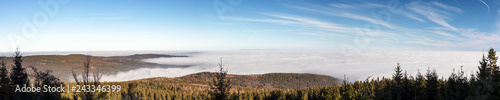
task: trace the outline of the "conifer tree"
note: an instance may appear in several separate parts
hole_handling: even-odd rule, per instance
[[[393,74],[393,78],[396,83],[396,84],[400,84],[403,77],[402,69],[401,68],[400,63],[397,63],[397,67],[394,69],[395,73]]]
[[[480,64],[478,67],[478,71],[476,72],[476,76],[478,80],[476,81],[485,81],[490,79],[491,73],[491,68],[489,66],[488,61],[485,57],[483,53],[483,57],[481,61],[479,62]]]
[[[21,86],[25,84],[28,85],[29,85],[28,75],[25,68],[22,65],[22,60],[23,62],[22,55],[20,53],[19,49],[16,49],[14,57],[14,65],[12,67],[10,77],[13,85],[17,85]]]
[[[0,64],[1,65],[0,70],[0,98],[7,99],[16,99],[12,97],[18,97],[11,94],[13,94],[11,85],[10,84],[10,78],[8,76],[8,71],[6,67],[6,62],[5,64],[4,60],[2,56]]]
[[[462,69],[463,66],[462,65],[459,71],[454,71],[449,77],[445,84],[445,90],[443,91],[445,95],[444,94],[445,99],[455,100],[459,99],[463,99],[467,96],[469,88],[468,84],[467,77],[463,76],[465,75]]]
[[[415,92],[415,98],[413,99],[418,100],[425,100],[426,95],[425,94],[426,82],[425,78],[420,72],[419,70],[415,79],[416,83],[415,81],[415,89],[414,94]]]
[[[491,69],[492,69],[489,65],[488,60],[483,53],[483,57],[481,61],[479,63],[481,64],[478,66],[478,70],[475,75],[476,79],[472,81],[473,87],[470,89],[472,89],[470,93],[471,96],[468,98],[479,99],[485,99],[490,98],[490,97],[492,94],[494,88],[492,86],[492,76]]]
[[[401,86],[401,91],[400,89],[401,95],[400,95],[402,99],[406,98],[412,98],[414,95],[414,89],[413,85],[414,85],[413,77],[412,76],[408,76],[410,75],[405,71],[402,81],[402,82],[400,86]]]
[[[221,57],[221,61],[219,64],[219,70],[215,73],[215,77],[213,79],[212,84],[210,84],[210,89],[212,89],[213,90],[209,93],[213,95],[212,96],[214,100],[225,100],[229,99],[229,92],[231,87],[230,82],[230,80],[226,78],[227,73],[227,69],[224,69],[222,65],[222,59]]]
[[[8,76],[8,74],[9,74],[6,66],[6,62],[5,62],[3,57],[1,58],[0,67],[1,65],[0,70],[0,86],[4,86],[9,84],[11,80],[10,79]]]
[[[496,51],[492,48],[490,48],[488,54],[488,59],[487,59],[489,66],[490,69],[491,67],[491,72],[494,77],[496,75],[500,73],[498,73],[499,67],[496,63],[498,59],[498,57],[496,55]]]
[[[401,96],[402,89],[401,84],[402,84],[403,76],[402,70],[400,64],[401,63],[397,63],[397,67],[394,69],[395,73],[393,74],[393,78],[394,82],[392,86],[391,84],[391,88],[392,98],[394,100],[400,100],[404,98],[401,98]]]
[[[488,54],[488,62],[489,68],[491,68],[491,86],[494,90],[492,92],[492,97],[489,98],[493,99],[500,99],[500,76],[499,67],[496,63],[498,59],[498,57],[496,55],[496,51],[492,48],[490,48]]]
[[[432,70],[428,69],[426,75],[425,74],[426,80],[426,84],[427,82],[426,87],[426,98],[424,99],[429,100],[435,100],[439,98],[437,98],[438,92],[438,88],[439,84],[438,77],[436,71],[437,70]]]

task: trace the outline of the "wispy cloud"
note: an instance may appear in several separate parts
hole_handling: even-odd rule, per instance
[[[409,41],[405,43],[411,43],[425,45],[429,46],[442,47],[455,47],[457,46],[453,43],[444,41],[438,41],[430,40],[426,40],[428,41],[423,42],[425,41]],[[430,41],[432,42],[429,42]]]
[[[386,6],[379,4],[366,3],[364,4],[351,4],[337,3],[333,3],[335,4],[330,4],[328,5],[335,8],[350,9],[359,9],[364,8],[362,9],[371,8],[382,8]]]
[[[437,6],[443,9],[449,10],[457,13],[463,13],[463,11],[459,8],[447,5],[441,3],[434,1],[436,2],[432,2],[432,4]]]
[[[400,14],[411,19],[412,19],[422,22],[427,22],[425,20],[419,17],[414,14],[406,12],[400,12]]]
[[[345,18],[352,19],[369,22],[372,23],[381,25],[388,28],[397,28],[397,27],[386,22],[372,18],[356,14],[346,12],[342,12],[342,11],[325,7],[317,6],[304,7],[298,6],[290,6],[290,7],[303,10],[308,11],[314,12],[318,14],[322,14],[332,16],[341,17]]]
[[[302,32],[299,34],[310,35],[315,36],[319,36],[323,38],[326,37],[348,37],[348,35],[340,34],[331,34],[321,31],[305,31],[307,32]]]
[[[355,6],[346,4],[336,3],[334,4],[330,4],[331,7],[342,8],[353,8],[357,6]]]
[[[395,35],[390,32],[380,31],[381,30],[363,28],[355,27],[343,24],[338,24],[333,22],[306,17],[284,14],[279,14],[265,13],[264,15],[270,16],[276,18],[274,19],[259,19],[237,18],[229,18],[227,19],[234,20],[248,21],[261,22],[265,22],[278,24],[290,26],[295,26],[304,31],[303,34],[310,35],[314,35],[316,36],[320,35],[325,36],[339,36],[343,37],[347,35],[351,36],[356,34],[356,32],[369,32],[366,34],[373,36],[385,36],[389,37]],[[328,31],[326,32],[321,32],[323,31]]]
[[[288,26],[292,26],[297,27],[294,32],[305,35],[318,36],[324,38],[325,36],[334,37],[344,37],[352,34],[348,32],[352,32],[350,28],[341,26],[337,24],[331,23],[326,22],[328,21],[323,21],[311,18],[296,16],[280,14],[263,14],[265,15],[273,17],[275,18],[270,19],[260,19],[240,18],[228,17],[225,19],[232,20],[244,21],[261,22],[270,23]],[[327,33],[323,32],[325,31],[329,32]]]
[[[421,30],[412,34],[406,34],[409,38],[404,42],[407,43],[425,45],[425,46],[442,47],[461,48],[466,47],[469,49],[482,49],[497,46],[499,46],[496,44],[500,42],[500,40],[497,39],[500,38],[500,34],[494,34],[485,32],[481,32],[476,29],[474,29],[458,28],[457,31],[454,31],[441,28],[428,28],[430,29]],[[433,34],[428,34],[431,33]]]
[[[298,24],[299,24],[299,23],[292,21],[288,20],[276,19],[258,19],[244,18],[230,17],[225,18],[228,20],[234,20],[245,21],[260,22],[266,22],[271,23],[282,24],[287,25],[294,24],[292,25]]]
[[[385,22],[378,19],[369,14],[357,13],[363,9],[370,9],[377,7],[381,9],[385,9],[390,6],[375,4],[370,5],[366,4],[337,4],[317,5],[308,4],[302,5],[284,5],[288,7],[301,10],[308,13],[332,17],[339,19],[349,19],[376,24],[380,28],[369,28],[361,24],[342,23],[342,21],[330,20],[325,20],[320,17],[288,14],[280,13],[260,13],[267,16],[260,19],[250,18],[229,18],[235,20],[245,21],[264,22],[297,27],[295,31],[301,34],[322,37],[346,37],[353,36],[358,32],[365,32],[371,36],[374,37],[373,40],[382,40],[388,43],[395,42],[413,44],[436,47],[449,48],[461,48],[465,47],[469,48],[480,49],[491,47],[500,41],[500,18],[495,24],[498,30],[496,35],[486,32],[481,32],[474,28],[469,28],[457,27],[451,24],[450,24],[454,17],[466,13],[465,11],[460,8],[441,3],[436,1],[432,2],[419,1],[415,1],[407,4],[403,4],[402,12],[394,13],[404,17],[424,23],[430,22],[438,25],[425,25],[423,28],[410,26],[401,26],[395,22]],[[360,5],[368,6],[370,7],[357,7]],[[497,12],[500,17],[500,8]]]
[[[407,43],[419,44],[428,46],[441,47],[472,47],[480,49],[481,48],[490,47],[494,45],[500,41],[494,38],[500,38],[498,34],[497,35],[485,32],[481,32],[476,29],[471,29],[459,28],[452,25],[448,22],[457,14],[463,14],[464,12],[462,9],[448,5],[437,2],[420,2],[416,1],[405,5],[410,12],[404,12],[398,13],[403,16],[422,22],[426,21],[418,16],[422,16],[428,20],[437,24],[445,28],[434,27],[436,28],[422,29],[418,29],[402,27],[398,27],[391,30],[393,34],[394,33],[400,33],[396,34],[400,41]],[[356,19],[363,20],[369,22],[373,22],[373,20],[369,20],[363,17],[355,16],[343,13],[335,13],[336,16],[351,17],[352,19]],[[497,23],[497,27],[500,27],[500,19]],[[329,14],[335,11],[328,12],[320,12]],[[315,9],[306,9],[312,11]],[[499,11],[499,17],[500,15],[500,9]],[[496,32],[500,33],[500,31]]]
[[[500,39],[500,35],[496,34],[493,34],[484,32],[480,32],[476,29],[461,29],[459,32],[462,36],[467,37],[460,43],[462,43],[461,45],[465,47],[472,47],[478,49],[483,48],[487,48],[497,46],[499,46],[496,44],[500,42],[499,37]]]
[[[450,33],[445,32],[441,31],[435,31],[434,33],[444,36],[455,38],[458,38],[456,36]]]
[[[381,4],[366,3],[362,4],[348,4],[337,3],[328,5],[330,6],[338,9],[334,9],[325,7],[318,6],[314,6],[308,5],[313,8],[308,9],[303,7],[295,6],[290,6],[290,7],[308,10],[311,11],[321,13],[319,14],[324,13],[326,14],[327,12],[334,13],[339,13],[343,11],[345,12],[347,11],[365,9],[387,9],[385,8],[392,9],[397,9],[392,6],[389,6]],[[426,21],[412,13],[407,12],[405,11],[401,11],[403,12],[398,12],[394,14],[399,14],[408,18],[422,22],[426,22]],[[453,9],[456,7],[449,6],[442,4],[440,5],[444,7],[445,8],[452,9],[457,11],[461,13],[462,11],[459,9]],[[362,20],[372,22],[374,22],[373,19],[368,20],[370,19],[363,18]],[[314,11],[316,10],[327,10],[325,11]],[[336,14],[332,14],[330,15],[334,15]],[[337,15],[340,16],[342,15]],[[350,16],[345,16],[348,17]]]
[[[343,14],[338,14],[338,16],[349,18],[360,20],[365,21],[376,24],[379,24],[388,28],[396,28],[396,27],[388,23],[378,20],[368,17],[354,14],[348,13],[341,13]],[[331,15],[335,16],[337,14],[328,13]]]
[[[446,20],[450,20],[451,19],[447,16],[451,16],[452,14],[446,11],[441,10],[434,7],[437,6],[443,8],[444,8],[447,10],[451,10],[458,13],[463,12],[459,8],[453,7],[439,3],[435,2],[432,4],[435,6],[430,5],[426,3],[417,2],[413,2],[407,5],[408,9],[409,9],[423,16],[429,20],[444,27],[448,28],[454,31],[455,31],[459,30],[455,27],[449,24]]]

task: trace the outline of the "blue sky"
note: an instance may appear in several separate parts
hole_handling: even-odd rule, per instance
[[[500,1],[488,0],[439,0],[435,1],[403,0],[372,0],[368,1],[346,0],[232,0],[108,0],[42,0],[38,1],[10,0],[0,0],[0,51],[7,52],[14,50],[17,45],[24,51],[98,51],[121,50],[228,50],[251,49],[280,49],[345,50],[355,51],[364,50],[485,50],[491,47],[499,47],[500,37]]]

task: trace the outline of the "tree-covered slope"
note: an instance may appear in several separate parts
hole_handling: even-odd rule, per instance
[[[250,88],[255,88],[276,89],[293,89],[313,87],[331,86],[335,84],[341,82],[337,79],[329,76],[313,74],[295,73],[267,73],[269,74],[249,75],[240,75],[228,74],[228,79],[230,79],[233,87]],[[202,86],[209,86],[212,80],[214,73],[208,72],[202,72],[175,78],[164,78],[166,77],[153,78],[138,80],[134,81],[149,82],[173,83],[176,84],[196,84]]]

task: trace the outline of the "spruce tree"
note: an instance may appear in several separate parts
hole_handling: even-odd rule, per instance
[[[225,100],[229,99],[229,91],[231,87],[230,82],[230,80],[226,78],[227,73],[227,69],[224,69],[222,65],[222,59],[221,57],[221,61],[219,64],[219,70],[215,73],[215,77],[213,79],[213,84],[210,84],[210,89],[212,89],[213,90],[209,93],[211,94],[213,99],[216,100]]]
[[[5,62],[3,57],[0,59],[2,59],[0,63],[0,85],[3,86],[8,85],[10,82],[11,81],[9,77],[8,76],[8,71],[6,67],[6,62]]]
[[[454,71],[449,77],[446,83],[445,84],[445,96],[444,94],[445,99],[455,100],[460,99],[466,98],[468,93],[469,89],[467,78],[464,73],[462,69],[463,66],[462,65],[460,71]]]
[[[0,68],[0,98],[7,99],[15,99],[11,97],[16,97],[12,95],[12,89],[10,85],[10,78],[8,78],[8,72],[6,66],[6,62],[5,64],[4,60],[2,56],[2,61],[0,63],[1,67]]]
[[[397,63],[397,67],[394,69],[395,73],[393,74],[393,78],[394,82],[391,86],[391,90],[392,98],[394,100],[400,100],[404,98],[401,98],[401,92],[403,91],[401,91],[403,76],[402,70],[400,64],[401,63]]]
[[[438,77],[436,73],[436,70],[432,70],[428,69],[426,75],[425,74],[426,80],[426,94],[425,92],[426,98],[424,99],[429,100],[434,100],[438,99],[437,97],[438,93],[438,89],[439,85]]]
[[[28,75],[25,68],[22,65],[22,60],[23,62],[22,55],[20,53],[19,49],[16,49],[14,57],[14,65],[12,67],[10,77],[13,85],[17,85],[21,86],[25,84],[28,85],[29,85]]]
[[[412,76],[408,76],[410,75],[405,71],[402,81],[401,86],[400,84],[401,91],[400,89],[401,93],[400,95],[402,99],[407,98],[413,98],[411,97],[415,95],[416,94],[412,91],[414,91],[414,86],[413,88],[414,83],[413,78]]]
[[[481,61],[479,62],[480,64],[478,67],[478,71],[476,73],[477,81],[485,81],[490,79],[491,73],[491,68],[489,66],[488,61],[485,57],[483,53],[483,57]]]
[[[400,84],[403,77],[402,69],[401,68],[400,63],[397,63],[397,67],[394,69],[395,73],[393,74],[393,78],[396,83],[396,84]]]
[[[425,78],[420,72],[419,70],[415,79],[416,83],[415,81],[415,92],[414,90],[415,95],[414,99],[417,100],[425,100],[426,95],[425,94],[426,82]]]
[[[499,67],[496,63],[498,59],[498,57],[496,55],[496,51],[492,48],[490,48],[488,54],[488,63],[489,67],[491,70],[491,86],[494,90],[492,92],[492,97],[489,98],[494,99],[500,99],[500,85],[499,87],[500,80],[500,76]]]
[[[492,76],[491,69],[492,69],[489,65],[488,60],[483,53],[483,57],[481,61],[479,63],[481,64],[478,66],[478,70],[475,75],[476,79],[473,81],[471,81],[475,83],[470,83],[474,86],[471,91],[472,91],[470,95],[471,95],[471,98],[476,99],[485,99],[490,98],[494,89],[492,86]]]
[[[489,66],[491,69],[492,76],[493,75],[500,74],[498,73],[499,67],[496,63],[498,59],[498,57],[496,55],[496,51],[492,48],[490,48],[488,54],[488,58],[487,60],[489,64]]]

